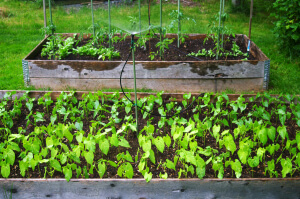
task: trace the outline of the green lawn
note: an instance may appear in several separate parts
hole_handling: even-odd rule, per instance
[[[5,16],[0,16],[0,89],[30,89],[25,87],[23,81],[22,60],[44,37],[40,30],[43,26],[43,10],[33,3],[29,1],[9,1],[5,0],[0,2],[0,9],[6,13]],[[300,75],[299,58],[293,59],[280,52],[275,37],[272,33],[273,23],[268,13],[264,13],[259,10],[254,12],[252,28],[252,39],[271,60],[271,69],[269,89],[269,93],[281,93],[300,94]],[[55,6],[53,10],[53,21],[57,28],[58,33],[85,33],[92,32],[88,29],[92,22],[90,9],[72,10],[67,12],[60,6]],[[182,6],[181,8],[184,15],[196,20],[196,25],[190,21],[183,22],[182,30],[186,33],[207,33],[208,29],[207,24],[218,11],[219,5],[218,1],[204,1],[200,4],[196,6]],[[129,16],[138,17],[138,10],[137,6],[123,6],[118,8],[112,7],[112,23],[118,27],[126,29],[130,24]],[[235,13],[229,13],[229,18],[225,25],[238,34],[244,34],[248,35],[249,17],[247,14]],[[170,22],[168,15],[171,11],[176,9],[178,5],[172,4],[164,4],[163,13],[163,26],[167,26]],[[107,10],[97,9],[94,13],[96,22],[102,26],[106,25],[107,14]],[[159,23],[159,5],[154,3],[151,7],[151,23],[155,25]],[[142,23],[148,24],[147,12],[148,10],[147,5],[142,5]],[[225,8],[229,11],[229,5]]]

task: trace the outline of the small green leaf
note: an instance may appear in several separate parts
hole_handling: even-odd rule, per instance
[[[151,173],[145,172],[144,176],[144,180],[145,178],[146,182],[150,182],[152,178],[152,173],[150,172]]]
[[[125,164],[124,162],[124,167],[123,167],[125,171],[125,176],[128,178],[132,178],[134,173],[133,174],[133,169],[132,165],[128,162],[126,162]]]
[[[99,143],[99,147],[103,154],[104,153],[106,156],[108,154],[110,146],[109,143],[110,142],[106,139],[102,140],[100,140]]]
[[[47,137],[46,140],[46,144],[47,148],[52,148],[53,146],[53,141],[52,137]]]
[[[4,178],[8,178],[10,174],[10,165],[9,164],[5,164],[1,166],[1,174]]]
[[[101,179],[104,175],[106,171],[106,164],[103,162],[99,162],[98,165],[98,172]]]
[[[164,141],[162,137],[159,136],[153,140],[154,144],[161,153],[165,152],[164,151],[165,145],[164,146]]]
[[[119,142],[118,138],[116,134],[112,134],[112,136],[110,138],[110,142],[112,146],[118,147],[119,146]]]
[[[65,179],[66,179],[68,183],[72,177],[72,170],[67,167],[64,167],[63,170],[64,176],[65,174]]]
[[[164,142],[167,146],[169,148],[171,144],[171,139],[169,135],[167,135],[163,137],[163,140]]]
[[[232,155],[236,150],[236,145],[234,141],[233,136],[230,134],[226,135],[228,136],[224,136],[223,141],[224,139],[224,144],[227,150],[231,151]]]
[[[120,137],[119,140],[119,145],[123,147],[130,148],[131,148],[129,143],[124,137]]]
[[[61,172],[62,171],[61,168],[61,164],[55,159],[54,159],[50,161],[50,166],[54,168],[56,170]]]
[[[288,139],[288,135],[286,130],[286,126],[278,126],[277,130],[279,134],[283,140],[286,138]]]
[[[150,161],[154,164],[156,163],[154,151],[151,149],[150,152],[150,156],[149,157]]]
[[[166,167],[170,169],[172,169],[176,171],[175,164],[171,161],[168,159],[166,159]]]
[[[261,127],[263,128],[259,130],[258,133],[258,137],[261,143],[264,145],[267,143],[268,139],[268,133],[266,128],[265,127]]]
[[[75,125],[76,129],[80,131],[83,129],[83,123],[81,120],[80,122],[76,122]]]
[[[84,154],[84,156],[87,162],[88,163],[91,165],[93,164],[94,157],[94,153],[91,151],[87,152]]]
[[[259,164],[259,157],[257,156],[252,157],[254,158],[248,158],[248,163],[250,167],[257,167]]]
[[[274,142],[276,135],[276,131],[275,127],[271,126],[272,127],[268,128],[267,132],[269,139],[270,139]]]

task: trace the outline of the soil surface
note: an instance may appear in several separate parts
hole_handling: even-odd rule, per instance
[[[163,154],[158,151],[155,146],[151,146],[155,153],[156,164],[152,164],[148,159],[148,166],[149,166],[154,178],[159,178],[159,174],[167,172],[169,178],[178,178],[178,171],[184,166],[179,163],[176,166],[176,171],[169,169],[165,169],[158,163],[164,162],[168,159],[173,160],[175,152],[178,148],[177,143],[173,149],[173,139],[170,148],[165,147],[165,150]],[[138,140],[135,132],[128,131],[125,137],[130,144],[131,148],[118,147],[111,147],[108,155],[103,155],[97,145],[94,161],[102,158],[114,161],[116,162],[116,155],[121,152],[129,151],[134,161],[134,156],[136,155],[139,148]],[[169,124],[160,130],[157,125],[161,118],[157,111],[158,105],[152,110],[155,110],[150,117],[143,119],[143,111],[140,110],[138,114],[139,118],[139,129],[142,129],[146,125],[150,118],[151,122],[158,130],[154,132],[154,137],[157,135],[163,136],[167,134],[171,136],[171,130]],[[14,133],[18,133],[18,127],[21,127],[26,130],[25,135],[28,135],[29,133],[34,131],[34,121],[32,115],[30,119],[32,123],[26,127],[26,117],[29,113],[29,112],[24,103],[20,117],[15,118],[13,128],[10,130]],[[267,165],[260,163],[258,167],[252,168],[242,164],[243,167],[242,178],[268,178],[269,174],[265,175],[265,168]],[[205,140],[201,138],[196,138],[199,147],[205,148],[207,146],[218,149],[219,153],[225,152],[225,146],[222,150],[216,144],[216,140],[210,133],[206,133]],[[208,109],[204,108],[200,110],[193,111],[197,104],[193,104],[186,112],[180,114],[180,116],[188,120],[193,118],[194,114],[199,113],[199,119],[202,120],[211,113],[204,113]],[[44,107],[34,102],[33,113],[40,112],[45,112],[44,122],[37,122],[37,126],[45,125],[45,126],[49,125],[51,113],[54,106],[51,106],[48,113]],[[293,115],[290,119],[285,122],[290,140],[295,138],[295,132],[300,131],[300,129],[295,122]],[[40,178],[44,177],[45,169],[46,164],[40,164],[38,170],[36,167],[35,171],[27,173],[25,177],[32,178]],[[135,119],[135,114],[134,107],[127,115],[123,108],[118,108],[119,113],[118,118],[122,119],[121,123],[116,123],[115,127],[117,131],[125,121],[124,118],[131,115]],[[275,153],[273,157],[269,155],[265,155],[265,162],[275,159],[282,155],[282,158],[290,157],[288,150],[281,151],[281,149]],[[108,112],[103,112],[102,116],[97,118],[104,123],[108,123],[111,116],[110,111],[111,111],[110,107],[114,102],[107,101],[107,108]],[[86,137],[90,131],[90,121],[95,120],[91,112],[88,117],[83,120],[83,129],[85,132]],[[117,174],[117,169],[111,166],[107,166],[107,173],[103,176],[106,178],[120,178]],[[216,174],[210,162],[206,167],[206,173],[204,178],[215,178]],[[19,166],[16,164],[11,168],[11,178],[21,178]],[[224,168],[224,178],[234,178],[235,176],[230,166]],[[138,171],[138,166],[139,162],[133,162],[134,174],[133,178],[143,178],[142,174]],[[241,118],[248,115],[249,111],[257,104],[254,103],[249,103],[246,110],[237,117]],[[237,125],[231,122],[227,128],[223,126],[220,132],[226,129],[232,133],[237,126]],[[277,117],[272,116],[271,121],[272,125],[276,128],[281,125]],[[53,176],[45,175],[49,178],[64,178],[63,173],[55,171]],[[279,161],[276,165],[276,169],[278,172],[280,178],[281,176],[281,166]],[[93,174],[89,174],[89,178],[99,178],[98,172],[94,171]],[[197,178],[197,176],[190,173],[186,176],[182,175],[182,178]],[[292,177],[300,177],[299,169],[296,169]],[[81,166],[82,168],[87,165],[85,159],[81,157]],[[62,116],[58,122],[61,123],[66,123],[71,122],[69,118],[64,122]],[[270,112],[275,106],[274,104],[265,109]],[[236,151],[231,158],[233,159],[239,159]],[[228,106],[221,109],[231,111],[232,107]],[[16,163],[21,160],[18,153],[16,155]],[[10,110],[13,108],[13,104],[9,102],[8,106]],[[248,132],[245,137],[249,136],[253,139],[253,135]],[[71,144],[78,144],[75,138]],[[47,134],[43,134],[44,141],[46,140]],[[64,144],[71,146],[66,139]],[[236,140],[237,151],[239,148],[239,144]],[[288,104],[287,106],[287,111],[291,111]],[[73,179],[76,175],[75,170],[73,172]],[[3,138],[0,138],[0,142],[4,142]],[[269,139],[267,145],[272,143]],[[0,121],[0,127],[4,126]],[[205,156],[201,156],[206,162]],[[252,157],[256,155],[253,151]],[[139,161],[142,155],[139,154]],[[223,116],[221,118],[227,118],[227,116]],[[164,105],[169,101],[165,101],[163,107]],[[279,141],[280,145],[284,144]],[[25,150],[22,146],[21,150]],[[73,106],[78,106],[78,103]]]
[[[196,57],[187,55],[192,52],[197,53],[199,50],[206,49],[207,51],[211,49],[215,52],[215,42],[211,39],[207,40],[204,44],[204,39],[186,39],[184,43],[181,43],[179,48],[177,48],[177,38],[169,45],[169,49],[165,48],[162,61],[197,61],[216,60],[216,57],[204,56],[200,56]],[[159,48],[155,46],[159,40],[157,34],[154,39],[147,41],[145,46],[136,47],[135,56],[135,61],[151,61],[150,54],[152,52],[158,52],[158,55],[152,61],[161,61],[159,54]],[[114,50],[120,52],[120,58],[114,58],[110,61],[124,61],[127,59],[131,49],[131,39],[127,39],[123,41],[112,44]],[[246,54],[247,49],[243,40],[241,37],[235,37],[230,36],[224,46],[225,51],[231,52],[233,42],[236,42],[242,52]],[[98,56],[95,57],[91,56],[82,56],[71,54],[61,60],[98,60]],[[240,60],[246,58],[243,56],[230,56],[226,57],[221,55],[218,60]],[[42,57],[40,53],[34,58],[37,60],[47,60],[49,56]],[[83,40],[78,43],[78,46],[82,46],[88,43],[90,41],[88,40]],[[250,53],[247,59],[250,60],[255,60],[255,57]],[[108,42],[106,42],[101,45],[108,47]],[[130,56],[128,61],[132,60],[132,56]],[[108,59],[104,60],[108,62]],[[135,38],[135,43],[137,40]]]

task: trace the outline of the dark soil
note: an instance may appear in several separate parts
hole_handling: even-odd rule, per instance
[[[183,43],[181,43],[179,48],[177,48],[177,39],[175,39],[172,44],[169,45],[169,49],[165,49],[162,61],[197,61],[216,60],[215,57],[204,56],[192,57],[187,55],[192,52],[197,53],[199,50],[206,49],[207,51],[211,49],[215,52],[215,45],[214,41],[210,38],[204,45],[204,39],[188,39]],[[155,46],[159,40],[157,35],[156,38],[150,40],[146,42],[146,46],[141,47],[137,47],[135,52],[135,61],[151,61],[150,52],[159,52],[159,48]],[[113,43],[114,50],[119,51],[121,57],[112,59],[111,61],[125,61],[130,53],[131,45],[131,41],[129,38],[124,41]],[[229,36],[229,41],[225,43],[224,47],[225,51],[231,51],[232,46],[233,42],[236,42],[242,52],[246,54],[247,49],[244,43],[240,37],[235,37]],[[61,60],[98,60],[98,56],[94,57],[90,56],[82,56],[71,54],[70,55]],[[240,60],[246,58],[243,56],[229,56],[227,57],[223,56],[218,58],[221,60]],[[39,53],[35,59],[38,60],[47,60],[49,56],[42,57]],[[84,40],[80,42],[79,41],[78,46],[82,46],[86,44],[90,40]],[[256,58],[250,53],[247,59],[250,60],[255,60]],[[152,61],[161,61],[159,54]],[[108,43],[106,42],[101,45],[108,47]],[[129,61],[133,58],[130,56]],[[149,45],[150,47],[151,50],[149,50]],[[135,38],[135,42],[137,41]],[[104,61],[108,61],[107,59]]]
[[[155,153],[156,164],[152,164],[149,160],[148,165],[153,175],[153,178],[159,178],[159,172],[163,173],[167,172],[169,178],[178,178],[178,172],[182,166],[179,162],[176,166],[176,171],[168,169],[165,170],[159,163],[164,162],[168,159],[173,160],[174,154],[178,148],[177,144],[173,149],[173,140],[169,149],[166,148],[163,154],[158,151],[155,146],[151,146]],[[116,161],[116,155],[120,152],[125,152],[127,149],[133,158],[137,153],[138,147],[139,147],[137,138],[135,133],[128,130],[125,138],[129,141],[131,148],[128,149],[123,147],[111,147],[108,155],[103,155],[97,145],[94,161],[102,158],[114,161]],[[21,127],[26,130],[25,136],[34,131],[34,125],[30,124],[26,129],[26,117],[29,112],[27,108],[23,105],[21,117],[15,118],[13,128],[10,130],[14,133],[18,133],[18,127]],[[265,175],[265,167],[267,166],[260,162],[260,165],[253,169],[242,164],[243,166],[242,178],[268,178],[269,174]],[[219,154],[226,151],[225,148],[221,149],[216,144],[216,140],[207,132],[205,139],[205,144],[202,138],[197,138],[198,146],[204,148],[208,146],[219,150]],[[290,140],[295,138],[295,132],[300,130],[292,116],[285,124],[287,128]],[[27,173],[26,177],[33,178],[40,178],[44,177],[44,168],[47,164],[41,164],[33,172]],[[116,123],[115,127],[117,130],[122,126],[125,116],[131,115],[135,118],[134,107],[128,115],[127,115],[122,107],[118,109],[119,113],[118,118],[122,119],[121,123]],[[265,162],[274,159],[276,160],[281,154],[283,158],[290,157],[290,153],[286,150],[282,152],[280,148],[273,157],[266,155]],[[117,169],[111,166],[108,166],[104,178],[120,178],[117,174]],[[206,166],[206,173],[205,178],[213,178],[217,176],[210,162],[210,164]],[[89,117],[83,120],[84,125],[85,137],[89,132],[90,121],[94,120],[91,112]],[[20,174],[19,166],[16,164],[11,169],[11,178],[23,178]],[[194,105],[189,109],[180,115],[188,120],[191,118],[193,119],[193,115],[200,111],[193,112]],[[163,136],[170,133],[170,128],[167,124],[166,127],[155,132],[154,136],[158,135]],[[134,162],[132,165],[134,169],[134,178],[143,178],[142,174],[138,171],[138,166],[139,162]],[[224,178],[236,177],[229,166],[224,168]],[[141,118],[143,113],[139,112],[139,129],[142,129],[146,125],[149,118],[145,119]],[[110,113],[104,112],[100,118],[101,122],[108,123],[111,116]],[[238,115],[238,119],[246,116],[255,104],[248,104],[247,108],[243,113]],[[46,113],[45,116],[46,122],[37,122],[37,126],[45,125],[46,127],[50,122],[50,114]],[[33,112],[46,112],[42,105],[38,105],[35,102]],[[158,129],[157,125],[159,120],[162,119],[158,116],[152,115],[151,123]],[[271,121],[272,125],[276,128],[281,125],[277,117],[272,116]],[[236,124],[230,123],[228,128],[223,126],[220,132],[226,129],[230,129],[231,134],[237,126]],[[46,177],[60,178],[64,178],[63,174],[56,171],[53,176],[46,175]],[[280,162],[276,164],[276,170],[281,178],[281,168]],[[202,121],[206,116],[205,109],[202,109],[199,117]],[[93,174],[88,176],[91,178],[100,178],[95,169]],[[83,157],[80,164],[82,168],[88,164]],[[294,173],[293,177],[300,177],[299,168]],[[239,159],[236,151],[230,159]],[[186,176],[182,175],[182,177],[192,178],[196,178],[196,175],[192,176],[190,173]],[[270,105],[267,111],[271,112],[275,105]],[[59,123],[69,123],[69,119],[64,122],[62,117]],[[16,163],[20,161],[19,154],[16,154]],[[14,104],[8,104],[9,109],[11,110]],[[231,110],[230,105],[222,108]],[[44,143],[48,134],[43,134],[44,140]],[[72,144],[77,144],[76,139],[74,139]],[[111,106],[114,102],[106,102]],[[70,145],[66,139],[64,144]],[[48,112],[51,114],[53,105]],[[236,141],[237,149],[238,150],[239,143]],[[248,133],[246,136],[252,137],[252,135]],[[30,119],[33,124],[33,119],[31,115]],[[287,111],[291,111],[288,105]],[[110,112],[110,106],[106,109]],[[1,137],[0,142],[5,141]],[[77,175],[73,172],[73,178]],[[285,144],[279,141],[280,145]],[[2,123],[0,123],[0,127],[3,127]],[[201,156],[205,160],[206,162],[205,156]],[[157,111],[152,114],[158,114]],[[270,139],[267,145],[271,143]],[[254,151],[252,156],[256,155]],[[141,154],[139,154],[139,159],[141,158]],[[154,108],[153,110],[158,110]]]

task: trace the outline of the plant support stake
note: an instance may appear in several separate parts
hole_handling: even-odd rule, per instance
[[[180,24],[180,0],[178,0],[178,38],[177,47],[179,48],[180,44],[180,40],[179,42],[180,38],[179,40],[180,36],[181,29]]]
[[[110,0],[108,0],[108,16],[109,20],[108,18],[109,22],[109,47],[110,49],[112,45],[111,42],[111,22],[110,7]]]
[[[253,8],[253,0],[251,0],[250,14],[249,25],[249,38],[247,50],[247,54],[249,55],[250,51],[251,35],[251,30],[252,22]]]
[[[134,34],[132,34],[132,38],[131,42],[132,44],[131,48],[132,52],[133,68],[134,76],[134,84],[135,100],[135,105],[134,103],[135,107],[136,123],[137,136],[138,134],[138,114],[137,99],[136,84],[136,74],[135,63],[134,48]]]
[[[217,40],[217,47],[216,60],[218,60],[218,58],[220,47],[220,34],[221,20],[222,5],[222,1],[224,0],[220,0],[220,4],[219,19],[218,33]]]
[[[95,38],[95,29],[94,20],[93,7],[93,0],[91,0],[91,7],[92,19],[93,31],[93,35]]]
[[[49,7],[50,19],[50,23],[52,27],[51,29],[52,33],[53,36],[54,32],[53,27],[52,17],[51,4],[51,0],[49,0]]]
[[[162,42],[162,0],[160,0],[160,42]],[[160,57],[162,61],[162,50],[160,47]]]
[[[223,0],[222,15],[223,16],[222,21],[222,41],[221,39],[222,43],[222,48],[224,48],[224,25],[225,19],[223,15],[224,15],[225,11],[224,12],[225,8],[225,0]]]
[[[141,36],[141,0],[138,1],[139,11],[139,26],[140,38]]]
[[[44,19],[44,28],[48,27],[47,26],[47,22],[46,11],[46,0],[43,0],[43,5]],[[44,35],[47,36],[47,34]]]

